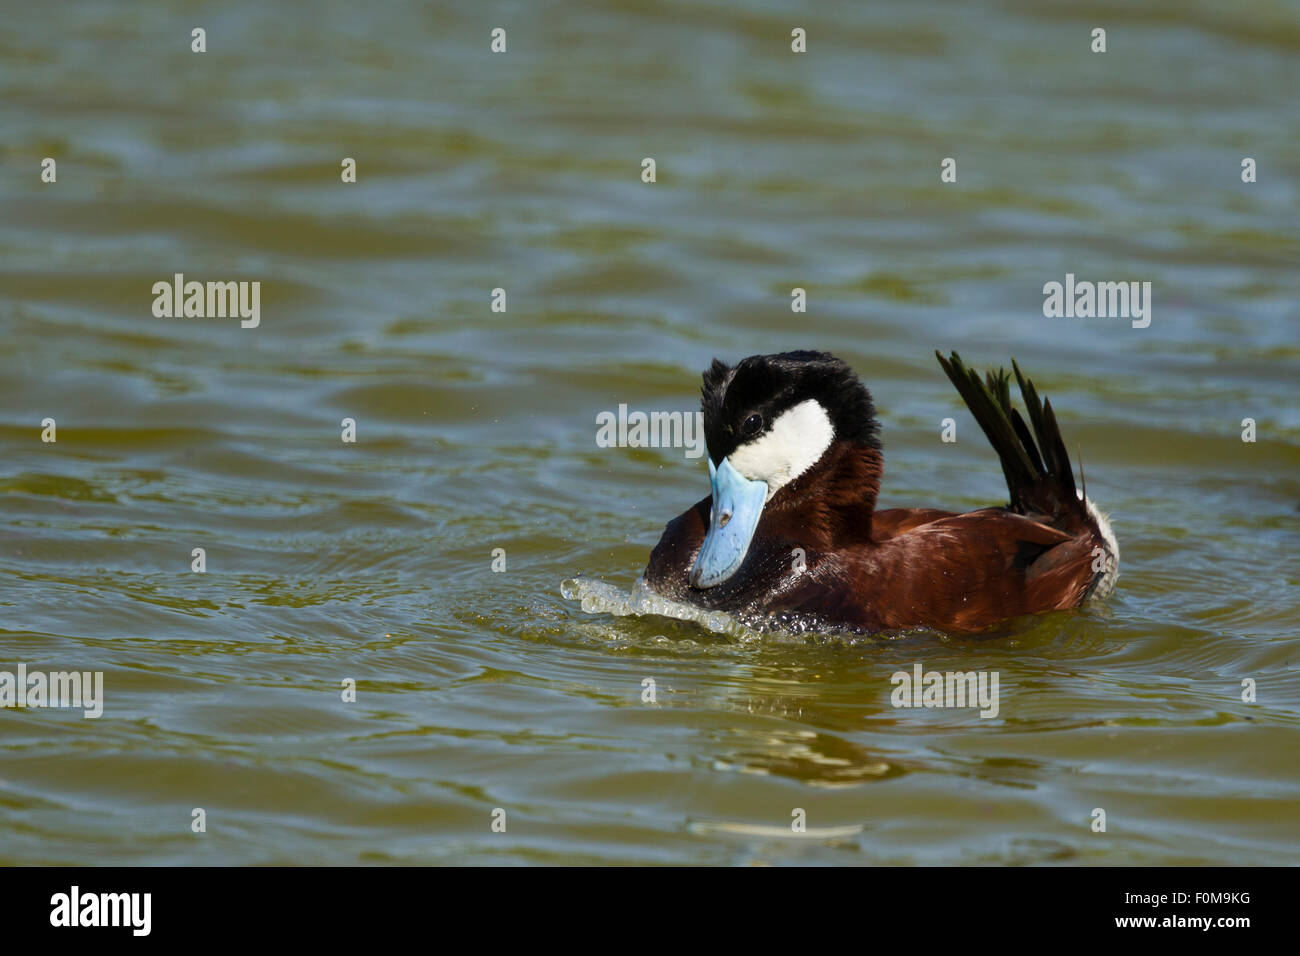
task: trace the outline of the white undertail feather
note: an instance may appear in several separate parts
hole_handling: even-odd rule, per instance
[[[1106,569],[1095,585],[1088,600],[1103,600],[1109,596],[1114,589],[1119,573],[1120,549],[1107,515],[1101,513],[1092,500],[1086,497],[1080,491],[1079,496],[1084,501],[1087,512],[1097,525],[1103,540],[1103,550],[1106,556]]]

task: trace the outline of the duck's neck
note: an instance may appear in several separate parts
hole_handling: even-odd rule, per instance
[[[838,441],[833,443],[816,465],[782,489],[767,507],[792,531],[798,528],[797,534],[810,548],[824,550],[871,541],[872,521],[883,468],[883,461],[880,450],[858,442]]]

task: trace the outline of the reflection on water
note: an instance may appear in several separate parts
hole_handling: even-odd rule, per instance
[[[1294,744],[1300,713],[1296,634],[1300,252],[1298,14],[1292,5],[1167,0],[1103,9],[1111,52],[1089,53],[1091,18],[1044,3],[740,4],[492,5],[511,37],[508,55],[491,55],[481,11],[469,5],[319,3],[307,19],[248,2],[193,9],[209,31],[203,56],[164,5],[78,0],[7,18],[0,47],[0,666],[104,671],[105,715],[0,710],[0,863],[1293,863],[1300,848]],[[709,359],[810,347],[837,352],[864,375],[881,415],[886,463],[881,505],[967,509],[998,503],[1006,490],[995,459],[932,359],[937,347],[982,365],[1015,358],[1049,396],[1124,549],[1120,587],[1107,605],[1013,622],[987,638],[757,635],[723,618],[666,615],[633,589],[664,523],[707,492],[704,463],[671,449],[600,448],[596,416],[617,407],[691,412]],[[1066,276],[1152,283],[1152,324],[1043,318],[1042,286]],[[174,276],[261,282],[260,323],[153,316],[151,287]],[[999,673],[1001,710],[893,709],[889,675],[914,667]],[[808,53],[789,53],[792,20],[809,31]],[[189,831],[193,807],[208,809],[208,833]],[[942,158],[957,159],[957,182],[938,181]],[[508,810],[508,832],[490,832],[492,808]],[[807,290],[808,313],[790,312],[792,288]],[[1108,809],[1108,833],[1090,830],[1094,807]],[[40,182],[43,158],[57,159],[57,183]],[[644,157],[657,159],[657,183],[640,182]],[[340,181],[342,158],[357,160],[357,183]],[[1257,160],[1258,182],[1240,181],[1244,156]],[[39,440],[44,418],[57,420],[57,443]],[[340,441],[342,419],[356,421],[357,443]],[[938,441],[950,415],[958,441]]]
[[[723,746],[713,765],[714,769],[750,773],[767,773],[790,778],[821,787],[851,787],[900,775],[905,772],[904,768],[867,752],[861,747],[837,737],[808,730],[784,731],[777,730],[751,740],[737,741],[732,749]]]

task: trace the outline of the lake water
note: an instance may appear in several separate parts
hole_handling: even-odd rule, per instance
[[[1300,853],[1300,655],[1296,603],[1300,468],[1300,110],[1300,7],[1169,0],[1080,11],[1065,3],[623,3],[318,5],[61,3],[10,12],[0,43],[0,669],[103,671],[105,712],[0,709],[0,863],[709,863],[1295,864]],[[660,616],[616,614],[667,520],[708,493],[705,464],[677,449],[599,448],[595,420],[603,410],[693,410],[708,360],[797,348],[829,349],[861,372],[879,407],[887,463],[881,505],[972,509],[1006,500],[998,463],[932,356],[941,347],[982,366],[1017,359],[1051,401],[1123,548],[1119,587],[1107,605],[1014,622],[984,641],[922,633],[854,641],[754,639]],[[1078,279],[1152,282],[1152,323],[1043,317],[1043,283]],[[1000,713],[891,707],[891,673],[923,669],[998,672]],[[260,320],[155,317],[152,285],[186,279],[260,281]],[[572,599],[577,578],[599,582],[604,598]],[[791,313],[791,288],[807,289],[808,313]],[[808,53],[791,53],[792,28],[807,30]],[[1107,28],[1107,53],[1089,51],[1096,26]],[[944,157],[957,160],[957,182],[939,182]],[[507,53],[488,49],[496,26],[507,29]],[[344,157],[357,160],[357,183],[340,182]],[[57,160],[57,182],[41,182],[42,158]],[[940,441],[940,421],[952,416],[959,440]],[[191,52],[192,28],[206,29],[206,53]]]

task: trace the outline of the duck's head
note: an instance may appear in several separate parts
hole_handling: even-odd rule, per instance
[[[710,588],[728,579],[741,567],[764,512],[812,505],[819,496],[825,499],[818,514],[845,501],[860,499],[870,513],[879,477],[878,424],[869,392],[846,362],[824,352],[796,351],[745,358],[733,367],[715,359],[703,376],[702,407],[712,489],[712,510],[708,531],[688,581],[695,588]]]

